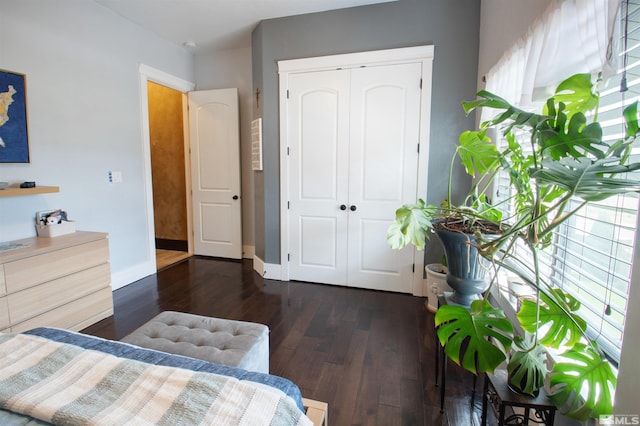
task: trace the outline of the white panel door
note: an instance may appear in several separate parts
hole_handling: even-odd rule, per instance
[[[349,131],[348,120],[342,119],[349,115],[349,72],[336,70],[322,72],[293,74],[289,81],[288,121],[289,157],[289,198],[290,276],[297,280],[345,285],[347,281],[348,169],[348,143]]]
[[[239,259],[242,258],[240,180],[240,154],[238,116],[238,96],[237,89],[228,89],[188,92],[191,156],[193,214],[194,216],[194,253],[200,255]]]
[[[291,279],[412,293],[414,252],[410,247],[401,251],[391,250],[386,243],[386,231],[393,219],[395,210],[400,204],[416,201],[420,115],[420,89],[421,63],[406,64],[290,74],[288,85],[289,94],[286,138],[289,142],[289,271]]]
[[[386,240],[386,232],[394,217],[394,212],[401,204],[415,201],[417,188],[418,154],[421,91],[420,87],[421,63],[378,66],[353,69],[351,73],[351,83],[349,189],[348,281],[350,286],[411,293],[414,258],[414,250],[410,247],[400,250],[390,250]]]

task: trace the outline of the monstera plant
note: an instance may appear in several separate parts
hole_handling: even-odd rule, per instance
[[[476,237],[481,234],[482,240],[501,233],[502,212],[485,202],[487,192],[500,164],[500,155],[494,143],[482,132],[465,131],[461,134],[450,164],[447,197],[440,206],[427,205],[421,198],[414,204],[401,206],[396,212],[396,217],[387,234],[388,243],[394,248],[401,248],[412,242],[421,251],[430,235],[425,230],[434,230],[442,244],[448,268],[447,283],[453,290],[451,296],[446,295],[448,302],[468,306],[475,297],[489,288],[489,281],[486,276],[486,266],[482,261],[482,254],[477,250]],[[461,160],[467,172],[472,176],[477,173],[486,178],[478,181],[473,187],[462,204],[456,206],[451,202],[452,180],[456,158]]]
[[[473,373],[492,372],[506,360],[511,386],[521,392],[534,395],[549,379],[549,396],[567,416],[582,419],[611,413],[617,377],[602,350],[587,336],[587,323],[579,314],[580,303],[571,295],[556,287],[540,272],[539,253],[552,243],[555,230],[588,204],[619,194],[640,191],[640,181],[631,177],[629,173],[640,169],[640,163],[629,161],[632,145],[639,133],[637,103],[630,104],[623,112],[625,136],[613,142],[605,141],[598,116],[600,78],[594,83],[589,74],[577,74],[562,82],[539,114],[519,109],[500,97],[486,91],[478,92],[476,100],[462,103],[466,113],[485,107],[494,109],[498,115],[481,125],[479,130],[462,133],[456,154],[467,171],[477,179],[463,205],[452,206],[449,198],[440,206],[427,205],[421,200],[412,205],[404,205],[397,210],[395,223],[388,229],[387,240],[392,247],[400,248],[410,243],[423,248],[432,230],[442,223],[458,223],[463,226],[456,232],[475,234],[474,249],[491,264],[491,285],[497,282],[498,272],[505,271],[516,275],[531,288],[533,296],[523,301],[516,315],[522,333],[517,333],[501,308],[490,303],[490,291],[467,307],[450,304],[439,307],[435,317],[438,337],[448,357]],[[509,201],[514,207],[512,217],[502,218],[495,206],[488,205],[485,193],[499,172],[507,173],[513,192]],[[505,149],[498,150],[486,135],[491,128],[501,131],[507,141]],[[548,348],[558,349],[554,362],[548,363]],[[482,230],[488,228],[495,230],[489,238]]]

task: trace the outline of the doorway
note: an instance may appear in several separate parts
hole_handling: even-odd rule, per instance
[[[187,118],[192,116],[188,109],[190,98],[215,91],[200,91],[194,92],[195,84],[181,79],[140,63],[139,69],[140,77],[142,144],[144,163],[145,195],[147,219],[146,233],[148,237],[147,252],[148,261],[141,265],[147,275],[154,273],[164,265],[164,260],[156,257],[156,236],[155,221],[158,216],[158,208],[154,206],[154,194],[158,185],[152,181],[152,164],[149,107],[149,90],[148,83],[152,82],[174,90],[180,93],[182,109],[181,120],[175,120],[182,122],[184,159],[194,159],[190,149],[194,146],[193,138],[200,139],[210,133],[201,129],[191,133],[190,128],[191,120]],[[184,161],[184,178],[186,193],[186,204],[187,236],[188,248],[186,252],[178,250],[180,257],[187,257],[194,254],[212,256],[235,257],[225,253],[221,254],[203,253],[195,249],[194,222],[196,217],[202,218],[202,214],[195,214],[193,204],[195,199],[192,195],[192,186],[198,184],[198,190],[203,189],[200,181],[194,178],[194,173],[202,173],[202,167],[192,168],[191,161]],[[239,185],[231,196],[232,203],[239,206],[241,197]],[[198,154],[196,163],[205,164],[210,164],[211,155],[203,157]],[[222,229],[223,225],[217,224],[227,218],[230,222],[236,218],[229,216],[216,218],[216,229]],[[218,127],[210,125],[212,120],[198,120],[208,126],[205,130],[210,130]],[[211,236],[210,223],[206,223],[207,227],[203,235],[207,237]],[[220,117],[211,117],[214,123],[220,121]],[[238,139],[232,149],[239,150]],[[241,219],[241,210],[238,208],[236,216]],[[214,159],[225,153],[213,153]],[[237,100],[234,108],[237,123]],[[237,163],[238,177],[240,172],[239,157]],[[242,247],[241,235],[238,239],[238,246]],[[197,142],[196,147],[201,148],[202,144]],[[175,258],[171,256],[169,262],[174,262]],[[217,91],[225,92],[230,89],[221,89]],[[169,203],[175,203],[171,197]],[[208,111],[207,106],[202,111]],[[207,149],[212,148],[207,144]]]
[[[192,256],[189,247],[189,213],[187,195],[187,162],[185,156],[185,135],[184,94],[177,90],[148,80],[147,85],[152,185],[153,191],[154,231],[156,258],[156,269],[159,270]]]

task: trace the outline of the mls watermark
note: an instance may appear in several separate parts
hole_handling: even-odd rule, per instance
[[[640,425],[640,415],[636,414],[632,415],[623,415],[617,414],[615,415],[603,415],[599,416],[598,425],[602,426],[609,425]]]

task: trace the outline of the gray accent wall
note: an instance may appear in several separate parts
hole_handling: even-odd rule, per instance
[[[435,48],[432,89],[432,106],[428,184],[427,194],[421,194],[430,203],[440,203],[446,195],[448,167],[459,133],[474,126],[474,117],[466,117],[460,103],[475,97],[478,66],[480,4],[479,0],[401,0],[394,2],[262,21],[254,31],[252,39],[253,91],[260,90],[261,99],[254,111],[254,118],[263,117],[263,151],[264,171],[254,173],[256,213],[255,233],[256,255],[268,264],[280,264],[280,213],[278,80],[277,61],[281,60],[433,44]],[[427,262],[440,260],[442,252],[435,242],[426,249]],[[461,189],[457,198],[466,192],[470,183],[468,177],[460,170],[455,180]]]

